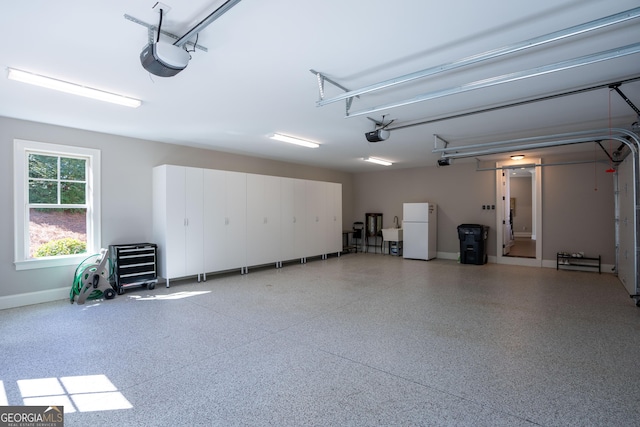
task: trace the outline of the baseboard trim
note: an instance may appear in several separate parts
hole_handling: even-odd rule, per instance
[[[532,238],[532,233],[530,232],[514,232],[514,237],[531,238]]]
[[[60,288],[42,291],[18,294],[0,297],[0,310],[42,303],[62,300],[66,299],[69,300],[70,294],[70,290],[69,286],[64,288]]]
[[[542,260],[542,262],[534,258],[502,257],[503,262],[502,264],[506,265],[527,266],[534,267],[551,268],[556,269],[556,260]],[[437,259],[459,260],[459,253],[437,252]],[[601,273],[615,274],[614,265],[610,264],[601,264]],[[576,266],[571,267],[573,268],[564,268],[565,271],[579,271],[598,272],[592,268],[587,268]],[[487,263],[497,263],[497,256],[488,255],[488,259]]]

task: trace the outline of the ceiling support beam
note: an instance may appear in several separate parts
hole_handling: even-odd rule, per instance
[[[610,164],[606,161],[602,160],[569,161],[550,163],[529,163],[514,165],[507,165],[499,167],[489,168],[480,168],[480,163],[479,159],[476,159],[476,172],[490,171],[503,170],[513,170],[523,168],[543,167],[554,166],[561,166],[583,164],[590,164],[597,163]]]
[[[483,108],[455,114],[428,119],[422,119],[415,121],[399,123],[386,129],[390,131],[396,130],[454,119],[490,112],[497,111],[503,109],[526,105],[532,103],[550,100],[566,96],[574,95],[600,89],[611,88],[612,84],[606,83],[587,87],[534,98],[526,99],[522,101],[517,101],[491,107]],[[635,77],[616,82],[620,85],[633,82],[640,80],[640,75]]]
[[[442,157],[447,159],[468,158],[480,156],[523,151],[535,149],[546,148],[592,142],[605,138],[604,134],[596,136],[589,136],[548,141],[544,142],[538,142],[519,145],[508,145],[492,148],[480,148],[475,151],[465,151],[470,146],[458,147],[451,147],[447,149],[448,152],[443,152]],[[432,150],[435,152],[440,150]]]
[[[633,44],[600,52],[531,69],[506,74],[476,81],[454,87],[421,94],[409,99],[377,106],[348,114],[346,117],[353,117],[387,110],[416,103],[466,92],[530,78],[553,73],[600,62],[614,59],[638,53],[640,53],[640,43]]]
[[[173,44],[176,46],[181,47],[188,42],[189,39],[201,31],[210,24],[217,19],[223,15],[238,3],[242,0],[228,0],[224,3],[213,12],[202,20],[202,21],[192,28],[175,42]]]
[[[640,115],[640,110],[618,87],[622,84],[618,82],[618,83],[610,85],[609,87],[617,92],[625,101],[636,113],[639,117]]]
[[[323,74],[315,70],[311,69],[310,68],[310,72],[316,75],[318,84],[320,100],[324,99],[324,83],[327,82],[333,85],[346,92],[349,92],[349,89],[334,81]],[[345,114],[349,115],[348,114],[353,101],[353,97],[345,98],[346,105],[346,109]]]
[[[148,29],[148,43],[150,44],[154,42],[154,38],[155,34],[158,29],[156,25],[149,24],[130,15],[126,14],[125,13],[124,18],[130,21],[143,26]],[[186,44],[191,45],[194,49],[198,49],[208,53],[208,49],[202,45],[191,42],[187,42]],[[168,32],[164,30],[160,30],[160,33],[166,36],[175,40],[179,40],[179,36]]]
[[[539,136],[520,138],[508,140],[474,144],[455,147],[433,148],[432,153],[442,153],[442,155],[451,158],[463,158],[474,157],[480,155],[488,155],[528,149],[545,148],[556,146],[610,139],[609,136],[614,130],[613,134],[622,133],[626,135],[631,132],[621,129],[608,129],[581,131],[550,135]],[[536,145],[539,143],[543,145]]]
[[[540,36],[517,43],[464,58],[391,79],[355,90],[347,91],[343,94],[329,99],[322,99],[317,102],[317,106],[322,106],[345,99],[383,89],[452,70],[514,53],[588,32],[640,17],[640,7],[616,14]]]

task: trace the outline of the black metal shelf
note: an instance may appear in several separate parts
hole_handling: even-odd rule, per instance
[[[601,256],[595,257],[588,257],[575,255],[562,252],[557,252],[557,264],[556,268],[558,271],[560,267],[580,267],[597,269],[599,274],[601,271]]]

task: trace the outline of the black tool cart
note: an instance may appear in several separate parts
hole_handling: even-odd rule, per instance
[[[109,245],[109,254],[113,270],[112,279],[112,285],[118,294],[123,294],[126,288],[133,287],[146,286],[150,290],[154,289],[157,282],[157,245],[150,243],[139,243],[135,244]]]

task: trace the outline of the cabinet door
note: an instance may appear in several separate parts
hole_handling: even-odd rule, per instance
[[[298,179],[294,180],[294,236],[295,258],[303,258],[309,256],[308,239],[308,234],[307,225],[308,221],[307,212],[307,181]]]
[[[295,240],[294,227],[295,215],[294,186],[295,180],[291,178],[280,178],[281,200],[280,231],[280,236],[277,243],[278,249],[280,253],[280,260],[285,261],[294,259],[298,256],[295,249]]]
[[[326,248],[326,253],[337,253],[342,251],[342,188],[341,184],[333,183],[326,183],[327,193],[327,219]]]
[[[278,247],[280,224],[280,178],[271,176],[247,174],[247,265],[260,265],[280,261],[280,252]]]
[[[203,208],[204,212],[203,229],[204,238],[203,242],[204,268],[204,272],[210,272],[221,271],[225,269],[226,247],[226,176],[224,171],[207,169],[203,171],[204,193],[204,201]]]
[[[185,227],[186,193],[186,175],[184,167],[174,166],[166,166],[166,173],[163,184],[166,197],[166,204],[164,207],[166,214],[166,220],[164,232],[165,237],[163,246],[165,266],[163,274],[167,278],[181,277],[186,276],[186,234]]]
[[[226,245],[225,257],[226,269],[238,268],[247,266],[246,259],[247,223],[246,219],[247,215],[246,208],[247,174],[236,172],[225,172],[226,176],[226,232],[225,241]]]
[[[325,243],[326,239],[325,235],[327,228],[326,199],[326,188],[325,183],[317,181],[306,181],[306,205],[307,213],[306,217],[307,221],[306,225],[307,235],[307,254],[304,256],[314,256],[326,254],[326,247]]]
[[[185,272],[187,276],[200,274],[204,272],[203,240],[203,169],[187,167],[185,170],[185,239]]]

